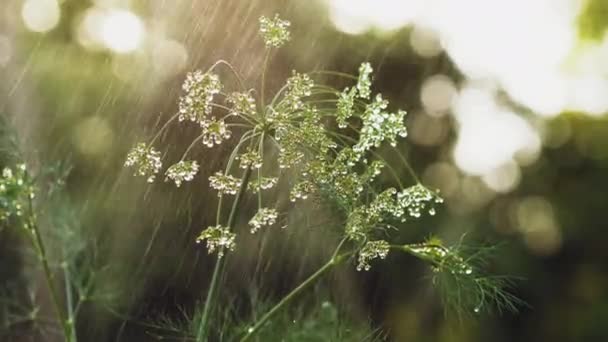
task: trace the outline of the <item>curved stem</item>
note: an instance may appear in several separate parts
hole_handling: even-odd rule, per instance
[[[239,74],[230,63],[224,60],[217,60],[212,66],[208,68],[207,73],[211,71],[220,65],[224,65],[228,67],[228,68],[233,74],[237,80],[237,81],[242,89],[245,90],[244,82],[243,81]]]
[[[427,262],[434,265],[438,264],[437,260],[425,254],[416,251],[416,248],[425,248],[423,247],[432,248],[436,248],[441,250],[449,254],[449,250],[444,246],[432,243],[412,243],[414,244],[396,245],[391,245],[388,247],[395,249],[403,251],[411,255]]]
[[[169,124],[179,117],[180,113],[179,112],[175,114],[165,122],[165,123],[159,130],[149,143],[149,146],[153,145],[154,142],[159,138],[163,131],[167,128]]]
[[[205,303],[201,320],[198,329],[196,337],[196,342],[203,342],[207,341],[208,332],[209,318],[218,289],[220,272],[224,265],[225,258],[221,257],[217,257],[213,274]],[[242,179],[240,187],[232,206],[227,225],[230,230],[233,229],[239,208],[247,188],[251,173],[251,169],[250,167],[246,169]]]
[[[180,161],[183,161],[187,156],[190,151],[195,145],[198,141],[199,141],[204,137],[206,133],[204,131],[203,133],[196,137],[187,148],[180,159]]]
[[[247,330],[246,334],[239,341],[243,342],[247,341],[258,333],[265,323],[266,323],[288,303],[301,293],[304,290],[313,284],[321,277],[335,266],[348,258],[352,253],[348,252],[340,255],[338,254],[345,241],[346,240],[342,240],[336,249],[329,261],[325,264],[293,290],[263,316],[260,320]]]
[[[338,72],[334,71],[322,70],[317,70],[319,71],[314,71],[310,72],[310,74],[314,74],[329,75],[342,77],[354,80],[358,80],[358,77],[355,76],[347,73]]]
[[[400,159],[412,177],[416,182],[416,183],[420,184],[420,181],[417,175],[407,160],[396,147],[393,147],[393,148]]]

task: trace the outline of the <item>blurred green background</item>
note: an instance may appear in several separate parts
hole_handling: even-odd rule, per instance
[[[161,182],[149,186],[122,168],[126,152],[136,142],[150,136],[174,112],[185,73],[223,59],[230,61],[252,87],[259,83],[264,47],[257,35],[258,16],[276,13],[292,22],[292,41],[276,54],[269,69],[268,90],[277,90],[293,69],[303,72],[322,69],[355,73],[361,61],[370,61],[376,72],[374,87],[395,105],[407,109],[409,137],[402,148],[425,184],[440,189],[447,202],[437,216],[413,224],[402,234],[403,241],[417,241],[434,233],[453,243],[464,234],[471,240],[503,244],[488,270],[517,277],[514,293],[529,304],[519,312],[458,318],[444,313],[426,278],[424,265],[406,256],[393,256],[367,274],[348,266],[323,282],[320,292],[352,321],[381,328],[395,341],[608,341],[608,250],[606,244],[608,188],[608,2],[604,0],[484,0],[374,0],[263,1],[259,0],[3,0],[0,6],[0,112],[17,138],[23,158],[37,169],[63,160],[72,166],[60,199],[51,203],[45,216],[51,233],[65,243],[51,252],[60,255],[72,251],[99,268],[94,282],[102,300],[86,303],[78,328],[82,341],[115,341],[122,321],[111,313],[120,310],[141,321],[192,311],[205,289],[213,260],[193,243],[195,235],[214,220],[216,197],[203,180],[220,168],[231,146],[195,152],[203,170],[192,186],[178,189]],[[331,248],[332,238],[321,229],[301,227],[248,239],[231,259],[223,293],[234,300],[237,312],[246,306],[253,290],[274,301],[315,268]],[[36,294],[36,274],[27,274],[16,236],[0,231],[0,282],[32,283]],[[175,159],[197,132],[174,129],[162,138],[167,160]],[[32,332],[32,325],[0,332],[9,341],[54,340]],[[123,341],[153,341],[147,328],[131,322],[123,328]],[[64,226],[73,233],[52,232]]]

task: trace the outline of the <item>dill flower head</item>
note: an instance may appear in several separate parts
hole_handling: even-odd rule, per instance
[[[251,192],[256,193],[257,193],[262,190],[267,190],[271,188],[277,184],[278,182],[278,178],[276,177],[259,177],[259,178],[251,181],[248,187]]]
[[[370,261],[377,258],[384,259],[387,257],[390,248],[389,243],[383,240],[379,240],[377,241],[368,241],[359,252],[357,270],[359,271],[363,270],[367,271],[371,269]]]
[[[230,139],[232,132],[228,128],[227,124],[222,120],[216,120],[214,116],[210,119],[203,119],[199,122],[202,128],[202,141],[204,145],[210,148],[215,145],[219,145],[224,141]]]
[[[199,164],[195,161],[179,161],[179,162],[169,167],[166,172],[166,176],[165,181],[168,181],[170,179],[174,181],[177,187],[180,187],[182,182],[187,181],[191,181],[198,172],[199,170]]]
[[[255,100],[249,93],[233,92],[227,97],[226,102],[232,107],[230,113],[230,114],[235,116],[243,114],[247,115],[254,116],[256,112],[256,104]]]
[[[206,245],[209,255],[217,251],[218,253],[218,258],[224,257],[225,249],[232,251],[234,250],[236,246],[235,240],[236,238],[236,234],[232,233],[228,227],[219,225],[215,226],[211,226],[201,232],[197,238],[195,243],[200,243],[204,240],[206,240]]]
[[[249,224],[251,227],[251,234],[255,233],[263,226],[270,226],[276,223],[278,217],[278,213],[276,209],[268,208],[260,208],[257,213],[253,216],[249,222]]]
[[[240,161],[240,168],[245,169],[250,168],[254,169],[258,169],[262,167],[263,161],[261,156],[257,151],[251,150],[240,155],[238,158]]]
[[[346,88],[340,95],[337,102],[336,107],[336,119],[339,128],[346,128],[348,124],[347,120],[353,115],[355,103],[355,98],[357,94],[357,88],[353,87],[351,88]]]
[[[260,33],[267,47],[280,47],[285,43],[290,40],[290,33],[288,29],[291,24],[290,21],[282,20],[277,13],[272,20],[264,16],[260,17],[259,21],[260,23]]]
[[[287,81],[287,92],[284,98],[283,102],[289,111],[295,111],[303,108],[304,105],[303,100],[306,97],[310,96],[314,83],[308,74],[303,74],[292,71],[292,75]]]
[[[358,82],[357,83],[356,88],[359,94],[359,97],[365,99],[370,99],[371,91],[371,75],[373,71],[372,67],[371,67],[370,63],[366,62],[360,65],[359,72]]]
[[[435,205],[443,203],[443,199],[433,192],[420,184],[418,184],[403,190],[397,194],[397,198],[398,210],[396,211],[396,215],[401,217],[402,221],[406,221],[407,218],[419,218],[425,210],[432,217],[436,212]]]
[[[407,137],[407,130],[405,126],[405,118],[406,112],[401,110],[396,113],[391,113],[385,112],[389,102],[382,98],[381,94],[377,94],[375,100],[367,106],[362,118],[363,122],[363,126],[361,129],[359,142],[352,148],[358,152],[364,152],[373,147],[377,148],[383,142],[388,140],[391,146],[396,146],[397,137]]]
[[[222,88],[219,78],[216,74],[206,73],[199,70],[188,73],[182,87],[186,94],[179,98],[179,115],[178,120],[181,121],[187,120],[200,123],[204,121],[205,116],[210,115],[212,111],[212,103],[214,96],[220,92]]]
[[[4,221],[9,219],[14,216],[19,217],[23,215],[24,208],[27,204],[27,200],[34,198],[34,190],[32,185],[27,176],[26,168],[25,164],[19,164],[14,169],[6,167],[2,170],[2,174],[0,178],[0,221]]]
[[[313,182],[305,180],[296,184],[292,189],[290,193],[290,198],[291,202],[295,202],[299,199],[303,199],[303,200],[307,199],[309,195],[315,192],[317,188]]]
[[[240,180],[230,175],[226,175],[220,172],[216,172],[215,174],[209,177],[210,185],[212,188],[218,191],[218,196],[221,196],[223,194],[235,195],[238,191],[240,186]]]
[[[160,152],[156,150],[151,146],[148,146],[144,143],[139,143],[134,146],[127,155],[124,165],[126,167],[131,167],[135,168],[135,175],[147,177],[147,182],[152,183],[162,167],[162,163],[160,157]]]

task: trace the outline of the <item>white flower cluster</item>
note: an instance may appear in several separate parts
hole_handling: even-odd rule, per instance
[[[300,199],[304,200],[308,198],[309,195],[316,191],[317,188],[311,181],[305,180],[296,184],[292,189],[290,193],[290,202],[294,202]]]
[[[358,81],[356,87],[360,97],[366,99],[370,99],[371,93],[371,82],[372,84],[371,75],[373,70],[369,62],[360,64]]]
[[[253,216],[249,222],[249,224],[251,227],[251,234],[255,233],[263,226],[270,226],[276,223],[278,217],[278,213],[275,209],[269,208],[260,208],[257,213]]]
[[[287,81],[287,91],[283,100],[283,102],[286,106],[288,110],[292,111],[296,111],[302,109],[304,105],[303,99],[311,95],[314,84],[313,80],[307,74],[303,74],[292,71],[292,75]]]
[[[359,141],[353,148],[357,152],[364,152],[373,147],[379,147],[383,141],[388,140],[392,146],[396,146],[397,141],[397,137],[407,137],[407,131],[404,120],[406,112],[401,110],[396,113],[388,113],[384,111],[388,107],[388,102],[382,98],[381,94],[377,94],[375,101],[368,105],[365,112],[362,117],[363,121],[363,126],[361,129]]]
[[[283,123],[277,122],[285,128],[277,139],[279,143],[279,156],[278,160],[280,168],[289,168],[303,161],[305,156],[305,152],[309,152],[313,151],[317,158],[324,158],[330,150],[334,149],[338,146],[333,140],[329,138],[327,132],[323,127],[321,116],[316,108],[308,106],[299,111],[292,113],[292,117],[285,118]]]
[[[295,165],[301,161],[304,157],[304,153],[299,148],[298,144],[293,141],[284,139],[286,140],[281,140],[281,143],[279,147],[279,154],[278,163],[280,169],[286,169],[291,167]]]
[[[24,207],[29,199],[34,199],[34,190],[27,177],[26,168],[25,164],[19,164],[14,170],[8,167],[3,169],[0,179],[0,221],[4,221],[13,216],[22,216]]]
[[[357,88],[353,87],[354,88],[346,88],[340,95],[338,99],[336,106],[336,120],[338,124],[339,128],[345,128],[349,125],[347,121],[353,114],[355,100],[357,93]]]
[[[254,169],[258,169],[262,167],[263,161],[261,156],[258,152],[254,150],[250,150],[240,155],[238,158],[240,161],[240,168],[245,169],[250,168]]]
[[[147,177],[147,182],[151,183],[154,182],[156,175],[160,171],[162,164],[160,157],[160,152],[156,150],[151,146],[148,146],[144,143],[139,143],[133,148],[132,148],[128,154],[124,165],[127,167],[132,167],[136,168],[135,175]]]
[[[195,243],[200,243],[204,240],[206,240],[206,245],[209,255],[217,251],[218,253],[218,258],[223,257],[225,250],[233,251],[236,245],[235,241],[236,237],[236,234],[232,233],[228,227],[219,225],[215,226],[211,226],[201,232],[197,238]]]
[[[402,221],[406,221],[407,217],[418,218],[422,215],[423,211],[427,211],[429,215],[433,216],[436,212],[435,205],[443,203],[443,199],[436,194],[420,184],[417,184],[402,191],[397,194],[397,207],[403,211]],[[397,212],[401,215],[401,210]]]
[[[377,258],[384,259],[387,257],[390,248],[389,243],[383,240],[379,240],[377,241],[368,241],[359,252],[357,270],[358,271],[364,270],[368,272],[371,268],[370,261]]]
[[[237,116],[243,114],[253,116],[256,112],[256,105],[255,100],[249,93],[233,92],[227,97],[226,101],[232,106],[230,114]]]
[[[182,182],[191,181],[198,172],[199,170],[199,164],[195,161],[179,161],[179,162],[169,167],[166,172],[166,176],[165,181],[168,181],[170,179],[174,181],[177,187],[181,186]]]
[[[264,16],[260,17],[259,21],[260,23],[260,33],[267,47],[280,47],[285,43],[290,40],[290,33],[288,30],[289,26],[291,25],[289,21],[282,20],[277,13],[274,18],[270,19]]]
[[[232,133],[228,128],[227,124],[222,120],[216,120],[214,116],[210,119],[204,119],[200,122],[202,129],[202,141],[204,145],[210,148],[214,146],[220,144],[231,137]]]
[[[222,87],[217,74],[207,73],[198,70],[193,72],[188,73],[182,87],[186,94],[180,97],[179,102],[179,114],[178,119],[180,122],[186,120],[203,124],[205,116],[211,115],[213,97],[221,91]]]
[[[278,178],[276,177],[261,177],[259,178],[251,181],[249,185],[249,190],[253,192],[253,193],[257,193],[262,190],[267,190],[271,188],[277,184],[278,182]]]
[[[435,205],[444,202],[439,196],[423,186],[418,184],[398,192],[395,188],[388,188],[376,196],[369,204],[360,206],[356,208],[349,214],[346,225],[346,232],[348,237],[353,240],[360,241],[365,239],[370,231],[376,228],[380,228],[385,220],[392,219],[404,222],[411,218],[416,219],[422,216],[423,211],[427,211],[429,215],[435,215]]]
[[[240,186],[240,181],[236,178],[230,175],[225,175],[220,172],[216,172],[215,174],[209,177],[210,185],[212,188],[218,191],[218,196],[221,196],[223,194],[235,195],[238,191]]]

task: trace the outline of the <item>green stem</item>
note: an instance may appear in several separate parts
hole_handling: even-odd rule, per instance
[[[77,341],[75,326],[76,326],[76,319],[75,312],[73,304],[73,297],[72,288],[70,280],[70,275],[68,265],[64,262],[62,266],[63,270],[64,278],[64,283],[66,299],[67,313],[67,319],[66,324],[68,325],[70,333],[70,341],[75,342]]]
[[[270,57],[271,50],[269,48],[266,52],[264,60],[262,76],[261,83],[261,100],[262,112],[261,110],[262,115],[265,115],[265,84],[267,69],[267,67]]]
[[[165,122],[163,126],[159,129],[155,135],[150,141],[148,144],[148,146],[152,146],[154,143],[160,136],[169,125],[172,122],[179,117],[180,113],[179,112],[175,114]]]
[[[313,71],[309,73],[311,74],[315,74],[328,75],[341,77],[348,78],[354,80],[358,80],[358,77],[347,73],[338,72],[334,71],[324,70],[316,70],[318,71]]]
[[[246,334],[239,341],[243,342],[247,341],[258,333],[261,328],[276,314],[282,309],[292,300],[302,292],[317,281],[321,277],[335,266],[339,264],[347,258],[352,253],[348,252],[340,255],[338,253],[345,241],[343,239],[336,249],[330,260],[304,281],[287,295],[264,315],[260,320],[247,330]]]
[[[215,68],[220,65],[225,65],[233,74],[237,80],[238,83],[242,90],[245,90],[245,86],[243,80],[240,75],[234,68],[230,63],[224,60],[219,60],[213,64],[207,71],[207,73],[211,72]]]
[[[42,266],[45,278],[50,294],[52,303],[62,327],[63,334],[66,342],[73,342],[70,325],[61,306],[56,289],[53,282],[53,275],[51,271],[42,237],[38,226],[35,221],[35,217],[33,213],[33,206],[30,199],[29,207],[30,206],[29,230],[31,234],[30,237],[34,246],[35,247]]]
[[[204,307],[202,316],[197,333],[196,338],[196,342],[203,342],[207,340],[209,320],[213,304],[219,284],[219,278],[220,272],[224,265],[225,258],[219,256],[216,260],[215,266]],[[231,230],[233,229],[239,208],[247,188],[252,171],[250,166],[245,172],[241,182],[240,188],[233,203],[229,217],[227,226]]]

